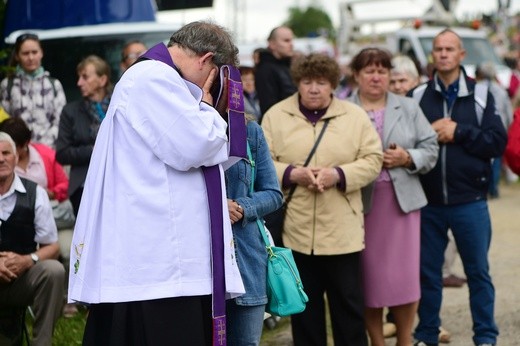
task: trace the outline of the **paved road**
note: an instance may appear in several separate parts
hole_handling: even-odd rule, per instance
[[[501,185],[501,198],[488,201],[493,223],[493,236],[490,254],[491,273],[496,289],[496,304],[495,308],[496,320],[500,330],[499,346],[520,346],[520,183],[509,185]],[[472,346],[472,325],[468,302],[469,300],[467,285],[462,288],[448,288],[444,290],[444,298],[441,316],[444,326],[451,331],[452,335],[450,346]],[[275,329],[260,345],[264,346],[283,346],[292,345],[289,326],[287,322],[283,327]],[[455,264],[455,272],[463,274],[460,258]],[[395,338],[386,339],[386,346],[395,346]]]

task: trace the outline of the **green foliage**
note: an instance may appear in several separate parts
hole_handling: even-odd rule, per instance
[[[53,335],[52,346],[66,346],[81,345],[82,343],[84,329],[86,322],[87,310],[83,308],[80,308],[78,313],[74,317],[68,318],[60,317],[57,322]],[[30,335],[32,335],[32,317],[27,314],[26,321]]]
[[[0,77],[3,77],[10,69],[7,67],[8,61],[10,54],[10,50],[3,48],[4,49],[0,49]],[[3,47],[4,36],[3,33],[4,22],[5,12],[5,2],[2,0],[0,0],[0,38],[2,42],[0,44],[0,48]]]
[[[328,14],[319,8],[311,5],[306,9],[302,9],[298,7],[291,7],[289,10],[289,18],[284,24],[292,29],[296,37],[307,37],[324,36],[333,39],[335,36],[335,31],[331,20]]]

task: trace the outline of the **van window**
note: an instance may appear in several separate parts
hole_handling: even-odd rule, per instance
[[[495,53],[493,48],[487,39],[474,37],[462,37],[463,44],[466,54],[464,61],[463,60],[464,65],[477,65],[486,62],[491,62],[497,65],[505,65]],[[419,40],[427,57],[431,54],[433,47],[433,37],[421,37]]]
[[[63,85],[68,102],[75,100],[81,97],[80,93],[76,85],[77,81],[76,67],[83,58],[91,54],[98,55],[107,61],[111,67],[112,79],[115,84],[120,76],[119,64],[121,59],[121,51],[123,46],[128,42],[134,40],[141,40],[148,48],[160,42],[167,43],[173,31],[165,31],[163,32],[156,32],[132,34],[121,34],[105,36],[78,37],[41,40],[44,52],[44,56],[42,64],[44,68],[50,72],[52,76],[60,80]]]
[[[413,61],[416,61],[417,59],[412,43],[407,39],[402,38],[399,42],[399,51],[401,54],[409,56]]]

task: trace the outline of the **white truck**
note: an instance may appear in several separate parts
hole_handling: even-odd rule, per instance
[[[357,53],[361,48],[371,45],[386,48],[393,54],[402,54],[407,55],[419,62],[422,68],[426,69],[432,49],[432,40],[439,32],[448,27],[454,30],[462,39],[466,54],[463,64],[468,74],[473,77],[477,65],[486,62],[492,62],[496,67],[498,79],[504,87],[508,87],[512,71],[496,53],[488,38],[486,30],[452,26],[455,21],[453,9],[457,6],[457,0],[446,1],[436,0],[430,0],[431,7],[421,15],[409,14],[408,9],[403,8],[402,15],[387,17],[377,17],[359,18],[356,14],[356,7],[372,3],[386,5],[393,3],[402,7],[404,0],[346,0],[340,6],[340,26],[338,38],[338,46],[339,54],[351,57]],[[373,28],[383,23],[400,23],[401,27],[396,30],[383,34],[379,33],[363,34],[361,28],[369,26]],[[426,25],[421,23],[440,23],[436,26]],[[411,0],[409,0],[409,6],[416,4]],[[445,8],[447,1],[448,9]]]

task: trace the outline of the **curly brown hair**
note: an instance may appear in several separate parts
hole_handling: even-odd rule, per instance
[[[297,58],[291,65],[291,75],[295,84],[298,85],[301,80],[305,78],[315,79],[320,78],[325,78],[330,82],[333,89],[335,89],[339,83],[340,73],[339,67],[336,61],[326,55],[318,53],[311,53],[311,54]]]

